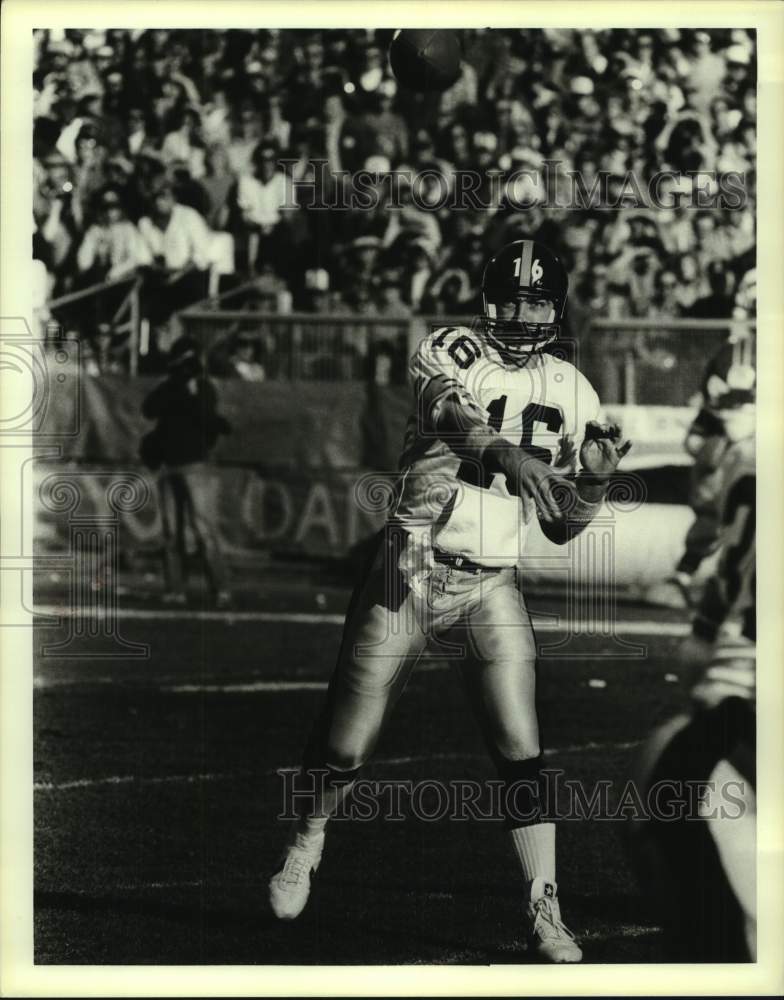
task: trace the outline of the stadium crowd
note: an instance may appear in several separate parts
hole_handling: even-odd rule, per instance
[[[465,30],[461,77],[443,94],[413,94],[397,87],[385,58],[392,31],[162,30],[37,30],[34,77],[34,250],[41,310],[56,296],[136,273],[143,275],[142,312],[151,324],[151,359],[165,359],[167,322],[174,310],[257,277],[266,308],[401,317],[418,314],[466,315],[479,311],[481,270],[489,254],[520,234],[536,235],[563,256],[571,277],[569,326],[578,335],[591,318],[727,318],[753,312],[756,71],[753,33],[742,30]],[[478,207],[438,207],[439,185],[416,198],[406,182],[395,204],[380,196],[367,207],[323,211],[346,178],[364,169],[378,176],[377,194],[387,172],[438,172],[451,182],[459,170],[480,173],[482,195],[500,177],[500,196]],[[666,190],[691,195],[694,172],[739,173],[746,197],[743,205],[648,207],[622,199],[629,172],[643,185],[661,171],[672,171]],[[601,171],[624,209],[553,207],[531,176],[516,179],[514,193],[502,183],[516,171],[542,172],[546,160],[558,162],[557,175],[578,170],[588,188]],[[108,316],[83,308],[75,325],[98,357],[109,356]]]

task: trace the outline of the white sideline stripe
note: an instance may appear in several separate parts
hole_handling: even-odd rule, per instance
[[[158,690],[169,693],[242,693],[265,692],[283,692],[309,690],[326,690],[328,686],[327,681],[258,681],[254,682],[227,684],[197,684],[161,685]]]
[[[249,611],[239,612],[210,610],[204,611],[191,610],[118,608],[117,613],[118,619],[137,620],[248,622],[279,624],[325,625],[342,626],[346,615],[333,613],[275,612]],[[686,636],[691,631],[691,624],[684,622],[678,622],[619,618],[615,623],[615,632],[629,635],[660,635],[674,637]],[[605,633],[606,622],[599,623],[580,619],[569,624],[545,622],[534,622],[537,631],[552,631],[563,632],[568,628],[591,637],[612,638],[609,627]],[[67,618],[79,613],[94,613],[94,609],[69,606],[39,605],[34,608],[34,615]]]
[[[126,608],[119,607],[116,613],[118,619],[134,620],[209,621],[275,623],[342,625],[346,617],[342,614],[291,612],[230,611],[183,609],[160,609]],[[50,616],[64,618],[74,617],[78,614],[95,614],[95,609],[81,606],[35,605],[33,613],[37,616]]]
[[[181,684],[157,684],[154,690],[165,693],[191,694],[204,693],[245,693],[268,692],[316,691],[327,690],[328,681],[295,681],[262,681],[227,683]],[[34,677],[33,686],[37,690],[61,687],[107,685],[117,685],[117,679],[110,677],[94,677],[87,674],[80,677],[59,678],[55,677]]]
[[[621,925],[616,928],[606,931],[598,931],[579,933],[579,941],[607,941],[612,940],[618,937],[631,938],[637,938],[661,934],[662,929],[657,926],[625,925]]]
[[[61,782],[35,782],[32,789],[37,792],[51,792],[75,790],[100,786],[116,786],[132,784],[147,785],[174,784],[178,783],[191,784],[198,782],[229,780],[248,776],[248,772],[228,772],[169,775],[140,778],[134,775],[113,775],[101,777],[77,779]],[[444,753],[440,754],[417,755],[374,760],[369,763],[374,766],[389,766],[436,761],[486,759],[485,755],[472,753]],[[617,751],[631,749],[639,745],[640,741],[605,743],[591,743],[544,750],[544,757],[570,753],[601,751]],[[297,770],[298,765],[290,764],[263,772],[264,777],[276,776],[279,771]]]
[[[160,881],[118,884],[110,886],[114,891],[140,891],[154,889],[197,888],[202,888],[210,884],[205,880],[184,880],[166,882]],[[69,895],[76,895],[84,897],[94,898],[96,894],[93,890],[73,887],[68,890]]]
[[[138,778],[134,775],[114,775],[96,778],[87,778],[61,782],[35,782],[33,786],[34,791],[62,791],[106,785],[121,785],[138,783],[148,785],[175,783],[191,783],[220,780],[236,777],[237,773],[205,773],[203,774],[177,775],[169,775],[146,778]]]

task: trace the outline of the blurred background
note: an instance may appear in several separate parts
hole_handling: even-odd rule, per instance
[[[445,93],[411,93],[398,86],[387,63],[388,30],[81,30],[35,31],[33,248],[37,329],[48,350],[75,343],[70,355],[82,392],[81,429],[66,458],[109,466],[138,461],[138,442],[147,429],[140,406],[153,381],[166,375],[174,343],[191,337],[235,432],[221,437],[211,458],[224,483],[215,494],[225,542],[236,559],[277,550],[344,556],[377,518],[378,511],[346,512],[357,475],[367,470],[394,471],[408,408],[406,359],[434,321],[471,321],[481,310],[480,279],[487,257],[513,238],[535,235],[563,257],[571,278],[564,339],[612,415],[624,420],[636,444],[629,461],[646,477],[647,500],[686,508],[673,533],[682,537],[690,519],[685,433],[705,400],[706,365],[729,341],[743,339],[753,362],[755,291],[755,170],[756,58],[753,32],[741,30],[463,30],[462,76]],[[358,170],[369,170],[381,192],[387,172],[438,171],[452,187],[460,171],[479,171],[485,207],[438,207],[441,185],[423,186],[416,201],[404,182],[397,206],[338,207]],[[550,194],[570,191],[569,171],[579,171],[587,191],[604,171],[607,196],[616,206],[554,207],[541,184],[514,171],[541,172],[545,160],[558,161]],[[130,519],[129,553],[154,549],[156,515],[152,506]],[[706,173],[741,174],[742,204],[722,208],[719,183]],[[643,206],[635,192],[664,170],[660,193],[674,208]],[[44,516],[40,538],[55,544],[59,529]],[[328,501],[312,500],[313,482],[323,482]],[[696,186],[709,194],[703,208],[694,204]],[[55,407],[72,408],[72,395],[61,393]],[[236,518],[237,489],[247,516]],[[677,539],[659,567],[676,558]]]

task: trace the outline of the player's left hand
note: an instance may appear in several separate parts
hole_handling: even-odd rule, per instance
[[[621,427],[618,423],[602,424],[596,421],[588,421],[586,425],[585,436],[580,449],[580,459],[583,469],[590,474],[609,476],[616,468],[621,460],[628,452],[632,445],[630,440],[624,439]]]

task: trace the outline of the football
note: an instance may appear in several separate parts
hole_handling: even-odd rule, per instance
[[[443,91],[453,84],[460,76],[461,44],[457,35],[454,31],[429,29],[403,29],[396,32],[389,49],[389,61],[395,77],[401,86],[414,91]]]

